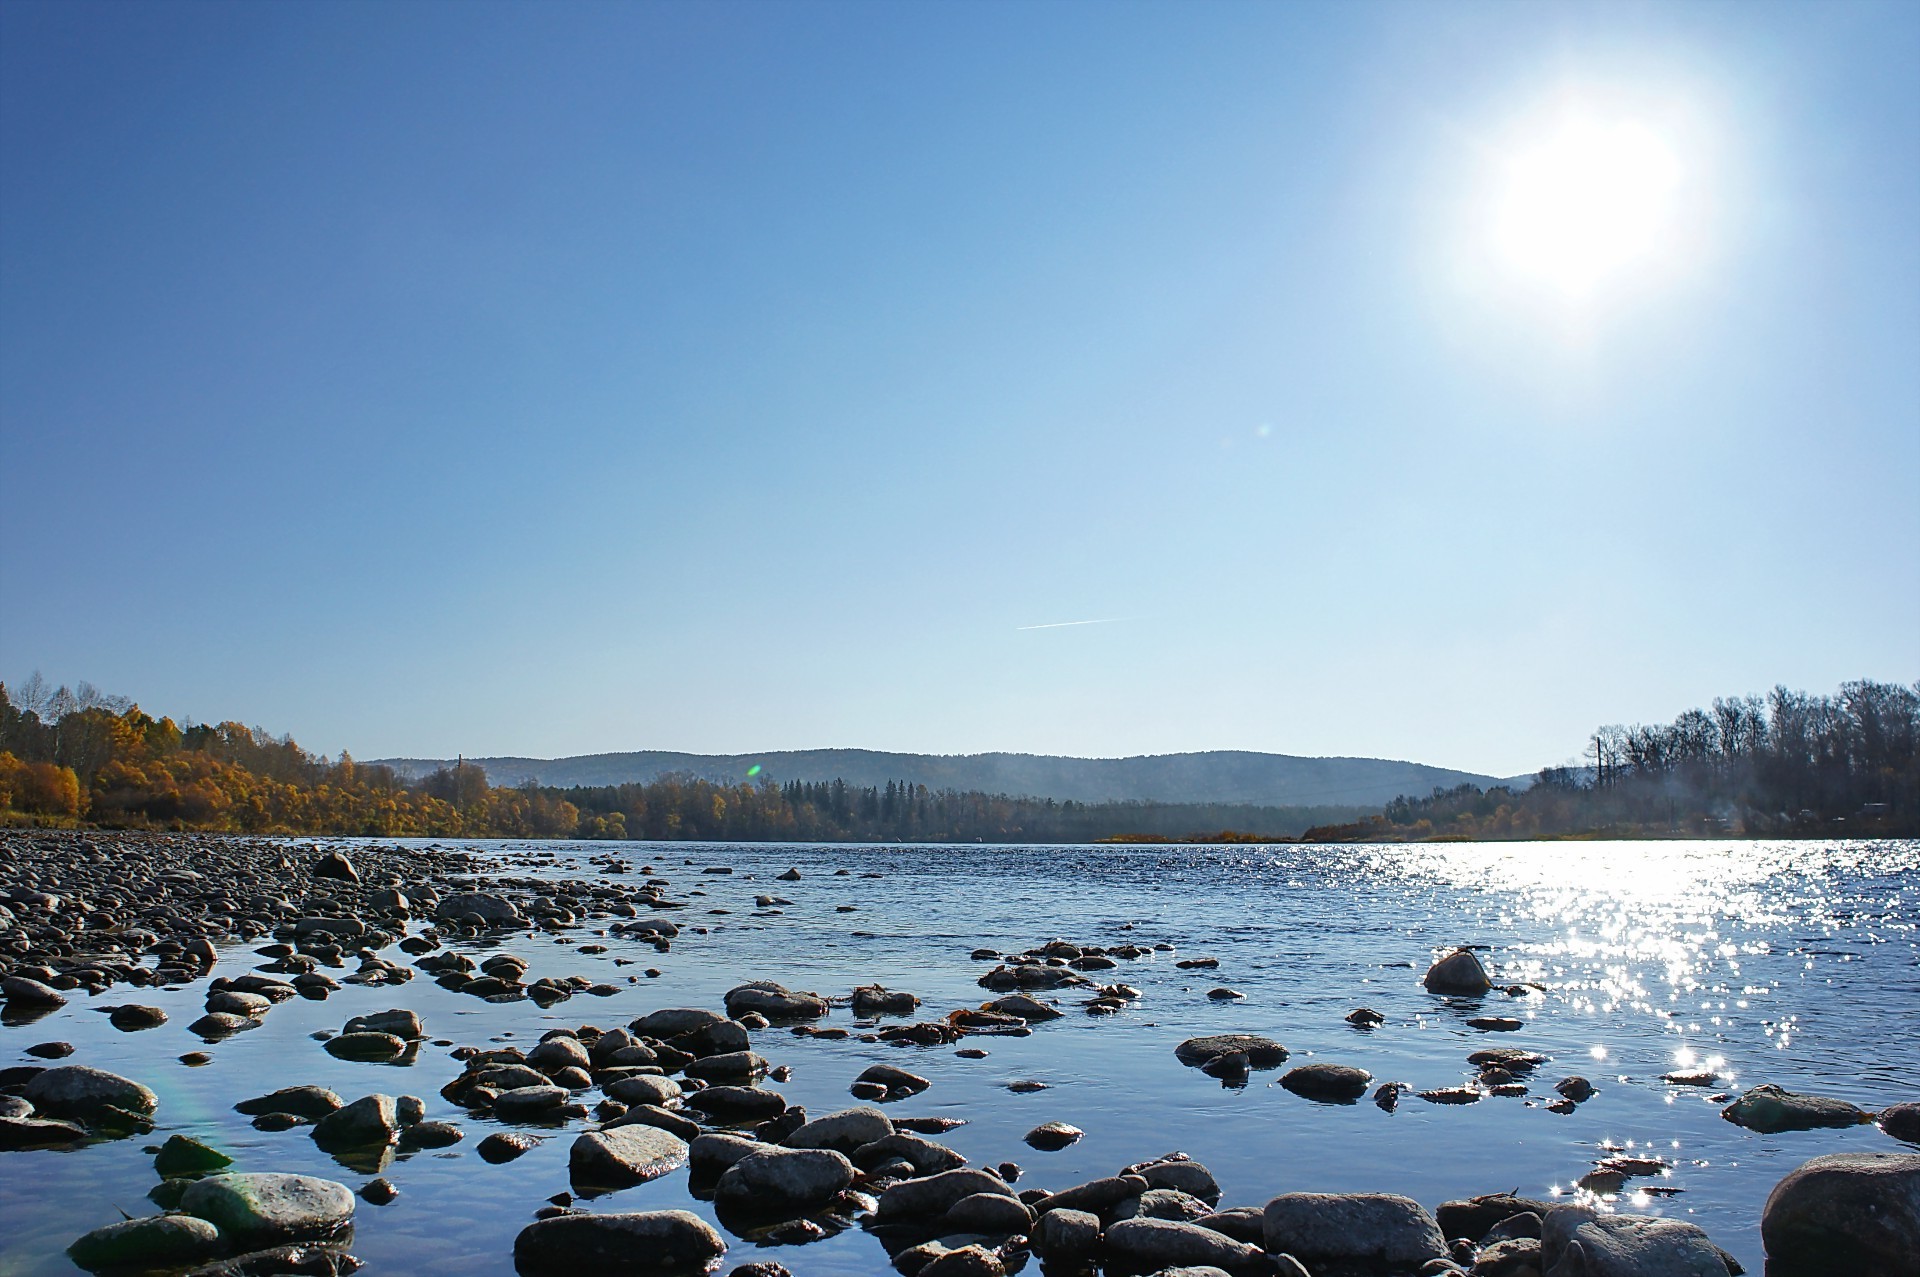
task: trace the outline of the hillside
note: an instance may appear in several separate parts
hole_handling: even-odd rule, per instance
[[[561,788],[643,783],[669,775],[688,775],[714,781],[738,781],[757,765],[756,777],[782,783],[842,781],[861,788],[902,780],[937,791],[948,789],[1087,802],[1227,803],[1268,806],[1381,805],[1403,795],[1425,796],[1437,788],[1495,783],[1496,778],[1404,761],[1358,758],[1314,758],[1241,751],[1225,751],[1099,759],[1005,753],[932,755],[837,749],[729,756],[647,751],[543,759],[504,757],[474,759],[494,785],[517,786],[530,782]],[[418,779],[457,760],[393,758],[377,761],[407,779]]]

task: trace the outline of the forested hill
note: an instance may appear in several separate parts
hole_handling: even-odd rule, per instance
[[[841,780],[854,787],[878,787],[901,780],[930,789],[1028,796],[1086,803],[1124,802],[1236,804],[1266,806],[1382,805],[1397,797],[1467,784],[1488,785],[1496,778],[1409,762],[1361,758],[1317,758],[1239,751],[1223,751],[1100,759],[1005,753],[948,756],[840,749],[727,756],[657,751],[599,754],[547,760],[515,757],[474,758],[492,784],[512,787],[530,782],[562,789],[646,783],[674,774],[727,783],[747,779],[822,783]],[[456,764],[454,759],[379,759],[379,763],[411,781]]]

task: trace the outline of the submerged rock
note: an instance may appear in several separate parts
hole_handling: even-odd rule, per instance
[[[1277,1042],[1261,1036],[1245,1034],[1226,1034],[1199,1037],[1184,1041],[1175,1049],[1176,1059],[1191,1067],[1201,1067],[1217,1057],[1239,1054],[1245,1056],[1250,1066],[1261,1068],[1275,1067],[1287,1059],[1288,1050]]]
[[[1492,983],[1487,972],[1477,956],[1469,948],[1458,948],[1431,965],[1423,978],[1424,987],[1431,993],[1474,996],[1484,995],[1492,989]]]
[[[183,1267],[219,1258],[229,1248],[217,1227],[209,1221],[189,1215],[158,1215],[110,1224],[81,1236],[67,1248],[67,1254],[76,1266],[89,1271]]]
[[[55,1117],[71,1117],[83,1120],[109,1108],[137,1114],[152,1114],[159,1102],[154,1092],[142,1084],[106,1071],[81,1065],[69,1065],[46,1069],[33,1077],[24,1088],[24,1098],[40,1113]]]
[[[1371,1074],[1362,1069],[1330,1063],[1313,1063],[1293,1068],[1281,1078],[1281,1084],[1285,1089],[1304,1097],[1324,1102],[1354,1103],[1365,1094],[1371,1081]]]

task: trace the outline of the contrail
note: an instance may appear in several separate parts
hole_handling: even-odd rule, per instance
[[[1016,631],[1025,631],[1114,623],[1123,618],[1104,618],[1098,619],[1041,624],[1016,627]]]

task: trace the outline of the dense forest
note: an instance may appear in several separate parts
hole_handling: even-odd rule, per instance
[[[1920,836],[1920,687],[1863,681],[1845,683],[1834,696],[1810,695],[1778,687],[1768,695],[1715,699],[1710,710],[1689,709],[1669,724],[1601,727],[1588,742],[1584,766],[1544,769],[1526,790],[1468,785],[1437,789],[1428,798],[1399,798],[1368,820],[1315,828],[1305,835],[1311,841],[1538,838],[1560,836]]]
[[[290,739],[234,722],[183,726],[88,685],[50,689],[37,675],[12,693],[0,683],[0,822],[242,832],[461,837],[859,841],[1085,841],[1127,835],[1183,837],[1236,828],[1276,840],[1297,835],[1313,824],[1353,819],[1364,812],[1351,806],[1271,807],[1223,804],[1084,803],[930,788],[901,781],[862,787],[831,783],[721,782],[682,776],[608,787],[494,787],[478,766],[458,762],[408,783],[389,768],[311,755]]]

